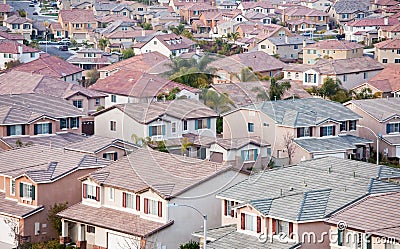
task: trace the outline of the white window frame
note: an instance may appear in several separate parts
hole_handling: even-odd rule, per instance
[[[245,229],[246,231],[255,232],[257,231],[257,216],[253,214],[248,213],[244,213],[245,215]],[[251,220],[251,225],[250,222],[247,222]]]
[[[108,197],[109,195],[109,200],[112,201],[116,200],[115,199],[115,189],[111,187],[109,189],[109,193]]]
[[[158,208],[158,200],[150,199],[148,199],[147,203],[148,207],[147,205],[148,214],[158,216],[159,211]]]
[[[28,183],[22,182],[23,191],[21,192],[23,192],[23,196],[21,198],[25,200],[32,200],[32,186],[34,186],[30,183]]]
[[[116,131],[116,124],[117,126],[116,122],[117,121],[110,120],[110,131]]]
[[[135,203],[136,205],[135,200],[135,195],[130,193],[125,192],[126,200],[126,208],[132,209],[134,210],[136,208]]]
[[[96,192],[96,188],[97,186],[89,184],[87,184],[86,191],[87,192],[86,195],[87,199],[96,201],[97,194]]]
[[[171,132],[172,134],[176,134],[177,132],[177,122],[171,122]]]

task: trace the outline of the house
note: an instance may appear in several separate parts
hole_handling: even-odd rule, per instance
[[[400,63],[400,38],[395,38],[397,39],[391,39],[380,42],[376,44],[375,45],[375,51],[374,55],[375,59],[383,64],[394,63]]]
[[[85,78],[86,78],[85,70],[87,72],[87,71],[95,69],[97,70],[105,66],[109,65],[113,62],[116,62],[116,59],[112,58],[108,55],[107,57],[105,54],[102,50],[98,49],[90,48],[85,48],[87,49],[82,49],[78,51],[75,55],[73,55],[67,59],[67,63],[68,62],[83,69]]]
[[[198,3],[181,7],[179,11],[181,17],[181,21],[190,24],[195,20],[198,20],[201,14],[209,12],[216,12],[219,10],[214,6],[212,6],[209,2],[206,2],[202,3]]]
[[[242,23],[236,26],[236,32],[238,32],[241,38],[256,38],[257,41],[260,41],[268,37],[292,36],[294,36],[291,31],[286,28],[279,25],[273,24],[269,24],[263,25],[256,23]]]
[[[15,95],[22,94],[30,94],[34,93],[46,95],[64,99],[77,108],[83,111],[84,115],[89,115],[95,112],[100,107],[105,105],[105,98],[107,95],[94,90],[88,89],[82,86],[75,84],[66,82],[58,78],[14,70],[8,72],[0,75],[0,95],[4,95],[11,94]]]
[[[61,40],[64,36],[65,38],[65,33],[63,28],[61,24],[58,22],[51,22],[49,25],[49,30],[52,35],[55,38],[53,39],[57,39]]]
[[[63,28],[64,32],[64,38],[71,38],[79,42],[90,40],[90,37],[88,37],[89,32],[97,28],[97,22],[94,15],[93,11],[91,10],[71,9],[73,10],[60,10],[58,17],[58,21]]]
[[[381,27],[378,31],[378,39],[380,40],[393,39],[400,38],[400,23],[391,26]]]
[[[330,225],[333,233],[337,235],[338,238],[336,242],[331,244],[331,249],[344,248],[353,248],[358,245],[365,246],[365,248],[380,248],[394,248],[398,247],[400,241],[397,237],[399,233],[398,220],[399,216],[393,213],[399,208],[400,204],[399,200],[400,196],[400,192],[392,192],[394,193],[375,194],[369,195],[354,203],[340,211],[333,214],[326,222],[326,224]],[[340,230],[337,226],[340,222],[347,225]],[[372,213],[376,213],[376,215],[369,215]]]
[[[16,34],[21,34],[24,38],[26,40],[31,41],[31,36],[33,32],[32,20],[24,17],[21,17],[17,15],[12,15],[14,16],[7,17],[7,19],[3,21],[3,26],[5,26],[11,33]]]
[[[276,165],[284,165],[326,156],[333,156],[343,158],[353,158],[364,159],[369,158],[369,140],[358,137],[357,123],[361,117],[339,103],[317,98],[307,98],[303,99],[282,100],[274,101],[265,101],[245,106],[223,114],[223,138],[232,138],[252,136],[259,136],[266,141],[272,144],[272,157]],[[293,147],[290,152],[294,152],[290,159],[287,153],[288,151],[287,146],[288,142]]]
[[[232,167],[213,162],[185,157],[157,151],[147,148],[137,150],[126,157],[102,169],[80,178],[82,182],[82,202],[72,206],[57,214],[62,220],[62,234],[60,238],[60,243],[75,242],[80,247],[84,246],[98,248],[120,248],[120,245],[124,245],[128,248],[175,248],[191,239],[191,232],[199,229],[203,222],[202,216],[196,216],[195,210],[186,207],[194,207],[199,212],[207,215],[207,226],[218,226],[222,215],[218,209],[220,202],[211,194],[218,189],[224,189],[244,179],[245,176],[232,169]]]
[[[177,99],[172,101],[145,103],[138,103],[120,104],[112,106],[94,114],[95,118],[95,134],[102,136],[122,139],[126,141],[134,141],[131,135],[135,135],[140,138],[145,138],[149,137],[152,141],[160,141],[175,138],[181,138],[183,134],[188,133],[209,137],[216,137],[216,119],[219,115],[208,107],[196,100],[186,99]]]
[[[280,60],[295,60],[299,59],[299,54],[303,54],[303,45],[310,45],[315,43],[315,41],[303,36],[295,36],[291,37],[285,36],[283,37],[269,37],[263,40],[258,43],[258,51],[262,51],[271,55],[279,55]]]
[[[368,128],[372,130],[379,138],[380,147],[379,150],[386,158],[400,159],[400,156],[399,116],[398,112],[400,103],[400,98],[377,98],[379,99],[359,100],[353,100],[345,103],[345,106],[362,117],[362,118],[359,122],[360,125],[367,127],[367,128],[360,128],[359,131],[360,136],[366,138],[373,140],[376,145],[376,137]],[[378,148],[375,145],[374,148]]]
[[[327,12],[322,11],[302,6],[295,6],[291,8],[284,9],[282,15],[282,20],[289,29],[294,32],[308,32],[311,30],[329,30],[328,22],[329,23]]]
[[[265,1],[260,1],[258,2],[240,2],[238,5],[237,9],[241,10],[243,14],[246,14],[247,12],[252,11],[261,13],[266,14],[273,14],[275,11],[275,7],[272,6],[269,2]]]
[[[6,69],[8,63],[16,62],[17,61],[22,64],[30,62],[39,58],[39,50],[11,40],[1,39],[0,42],[0,69]]]
[[[8,18],[8,16],[11,12],[11,6],[9,4],[3,3],[4,4],[0,4],[0,25],[2,25],[3,21]]]
[[[400,86],[399,82],[400,78],[400,65],[396,64],[387,64],[385,68],[373,77],[368,81],[360,84],[351,89],[352,90],[357,93],[362,93],[363,89],[367,88],[371,91],[371,95],[384,98],[391,97],[400,97]]]
[[[374,11],[379,10],[383,10],[387,8],[390,8],[394,6],[398,6],[400,4],[397,1],[393,0],[374,0],[372,3],[371,9]]]
[[[185,98],[198,100],[201,90],[172,81],[163,78],[158,75],[138,71],[125,70],[121,70],[103,79],[98,79],[96,83],[88,88],[108,95],[105,100],[105,106],[106,108],[116,104],[135,103],[148,103],[159,100],[162,101],[161,95],[170,93],[172,91],[176,91],[176,98]]]
[[[23,44],[23,41],[24,37],[20,34],[14,34],[3,31],[0,31],[0,40],[11,40],[17,42],[21,44]]]
[[[352,160],[328,157],[301,162],[296,165],[280,168],[259,173],[217,194],[216,198],[220,200],[222,226],[211,230],[207,237],[211,238],[207,244],[207,248],[248,248],[248,244],[252,248],[308,248],[312,249],[329,248],[335,237],[330,235],[331,224],[323,223],[335,212],[341,213],[348,206],[358,201],[368,195],[389,193],[400,190],[398,185],[390,182],[388,178],[399,175],[398,169]],[[195,232],[194,236],[202,238],[201,232]],[[350,225],[354,222],[349,219]]]
[[[115,15],[123,17],[127,17],[132,19],[132,13],[133,11],[130,5],[126,4],[107,2],[95,2],[93,6],[93,12],[95,16],[100,16]]]
[[[82,111],[77,108],[67,101],[53,96],[33,93],[35,94],[0,95],[0,105],[3,112],[0,127],[0,137],[30,135],[41,135],[52,134],[63,131],[81,134],[82,132],[81,122],[84,115]]]
[[[243,82],[249,80],[242,78],[241,72],[244,70],[250,70],[254,77],[257,72],[263,76],[279,76],[285,64],[279,60],[268,54],[264,52],[260,51],[251,52],[238,54],[215,60],[209,64],[209,67],[215,68],[216,70],[214,74],[214,84]]]
[[[48,219],[48,211],[54,204],[65,203],[72,205],[80,201],[81,186],[80,182],[77,178],[85,175],[110,163],[108,160],[81,153],[48,146],[33,145],[21,148],[2,152],[0,156],[1,173],[0,178],[2,183],[0,189],[0,208],[1,212],[0,219],[0,240],[3,246],[10,247],[20,246],[23,242],[39,242],[49,240],[57,236]]]
[[[13,70],[43,75],[44,76],[50,76],[62,79],[67,82],[77,84],[82,80],[82,71],[84,70],[77,66],[73,65],[58,57],[45,53],[40,53],[39,58],[31,62],[20,65],[17,67],[13,68]]]
[[[363,33],[368,33],[377,32],[382,29],[384,30],[389,29],[395,25],[399,24],[399,19],[392,17],[375,17],[369,16],[362,19],[358,19],[347,23],[343,26],[345,37],[345,39],[351,41],[364,42],[364,44],[372,44],[373,40],[375,43],[378,39],[378,36],[374,37],[376,39],[370,40],[366,40],[366,35]]]
[[[338,0],[329,8],[329,12],[328,13],[331,19],[335,24],[342,25],[348,22],[358,19],[362,19],[369,15],[370,6],[369,5],[369,1],[364,1],[342,0]]]
[[[184,0],[186,1],[180,0],[169,0],[169,2],[168,6],[170,6],[176,14],[180,14],[180,9],[185,7],[195,5],[193,4],[203,3],[206,1],[202,0]]]
[[[370,79],[384,69],[383,65],[372,58],[364,56],[359,58],[343,59],[334,60],[330,59],[319,59],[314,65],[300,64],[287,64],[283,69],[284,79],[293,80],[307,87],[322,85],[325,79],[328,78],[339,79],[345,89],[350,89]]]
[[[187,53],[193,50],[195,43],[191,40],[185,37],[176,35],[172,33],[172,34],[157,35],[152,38],[146,42],[139,45],[134,45],[134,50],[135,54],[142,54],[152,52],[158,52],[167,57],[171,56],[178,56],[184,53]]]
[[[320,59],[331,59],[335,60],[342,59],[358,58],[363,57],[363,46],[357,43],[344,40],[322,40],[317,42],[303,47],[303,64],[314,64]]]
[[[333,1],[329,0],[303,0],[299,3],[302,5],[312,9],[315,9],[326,12],[333,3]]]

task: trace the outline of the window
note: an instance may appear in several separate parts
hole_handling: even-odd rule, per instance
[[[243,162],[250,161],[256,161],[258,156],[258,150],[256,149],[252,149],[248,150],[242,150],[241,153],[241,157]]]
[[[311,50],[309,48],[307,51],[307,54],[311,54]]]
[[[75,118],[70,118],[70,122],[71,128],[78,128],[79,126],[79,118],[77,117],[73,117]]]
[[[113,201],[114,199],[115,192],[114,188],[109,188],[109,200]]]
[[[149,126],[149,134],[150,138],[152,136],[156,136],[165,135],[165,125],[156,125],[152,126]]]
[[[343,246],[343,236],[344,238],[343,234],[344,236],[343,230],[339,229],[338,230],[338,236],[337,243],[338,241],[338,246]]]
[[[116,152],[106,152],[108,153],[103,153],[103,158],[110,160],[116,161],[118,158],[118,153]]]
[[[155,40],[153,41],[154,45],[157,45],[157,41]]]
[[[127,193],[125,193],[126,203],[126,208],[134,209],[135,207],[135,202],[134,198],[135,198],[133,194]]]
[[[61,31],[57,31],[56,34],[57,37],[60,37],[61,35]]]
[[[318,21],[324,21],[324,16],[318,16]]]
[[[52,124],[50,123],[41,123],[39,124],[35,124],[34,127],[34,135],[45,134],[51,134],[52,132]]]
[[[198,149],[197,152],[197,158],[200,159],[204,159],[202,160],[206,159],[206,148],[202,147]]]
[[[386,131],[388,134],[391,133],[399,133],[400,131],[400,123],[389,123],[388,125],[387,123]]]
[[[382,59],[382,63],[387,63],[388,61],[388,59]]]
[[[294,49],[298,49],[299,48],[298,45],[294,45]]]
[[[15,194],[16,188],[15,181],[13,178],[10,183],[10,194],[14,196]]]
[[[304,76],[306,84],[307,83],[317,83],[317,75],[315,74],[306,74],[305,72]]]
[[[320,127],[321,134],[320,135],[321,137],[326,136],[334,136],[335,134],[334,129],[335,131],[334,126],[326,126],[324,127]]]
[[[176,133],[176,125],[177,123],[176,122],[172,122],[171,125],[171,133]]]
[[[86,195],[88,199],[97,200],[96,195],[97,194],[96,191],[96,186],[90,185],[86,185]]]
[[[111,95],[111,101],[112,103],[116,103],[116,95]]]
[[[195,127],[196,131],[198,129],[205,129],[210,128],[210,118],[206,118],[208,119],[197,119],[195,122]]]
[[[309,127],[300,127],[302,128],[297,128],[297,137],[310,137],[311,135],[311,128]]]
[[[399,54],[400,54],[400,49],[397,49],[396,53]]]
[[[24,135],[25,132],[24,131],[25,127],[22,125],[10,125],[12,126],[7,126],[7,136]]]
[[[110,130],[112,131],[116,131],[116,121],[110,121]]]
[[[148,200],[148,204],[147,206],[148,214],[157,215],[159,214],[158,205],[158,201],[153,200],[149,199]]]
[[[35,187],[33,185],[24,183],[20,183],[20,197],[25,198],[31,198],[33,201],[35,198]]]
[[[363,78],[366,79],[367,79],[368,75],[368,73],[366,72],[363,73]]]
[[[245,230],[251,231],[255,231],[254,232],[258,229],[257,228],[256,216],[247,214],[245,214]]]
[[[73,105],[78,108],[82,108],[82,100],[73,100]]]
[[[254,123],[249,122],[248,125],[248,132],[254,132]]]
[[[67,129],[69,128],[68,119],[69,118],[61,118],[60,121],[60,129]]]
[[[224,212],[225,216],[235,217],[234,216],[234,210],[231,208],[235,205],[233,201],[224,200],[225,206],[225,208]]]
[[[95,227],[93,226],[89,226],[88,224],[87,229],[87,233],[95,233]]]
[[[33,58],[35,57],[35,53],[33,51],[31,54],[30,52],[30,57]]]
[[[347,76],[345,75],[343,75],[343,82],[346,82],[347,78]]]
[[[395,58],[394,63],[400,63],[400,59],[396,59]]]
[[[95,98],[95,105],[98,106],[100,105],[100,98]]]
[[[340,126],[340,131],[347,131],[347,121],[341,121]]]
[[[23,24],[23,29],[26,29],[24,30],[29,29],[30,29],[30,24]]]
[[[277,220],[276,223],[276,230],[278,234],[281,233],[285,233],[283,234],[289,235],[289,222],[284,221],[280,220]]]
[[[356,120],[353,120],[349,121],[349,130],[351,131],[356,130]]]
[[[186,131],[188,130],[188,122],[189,121],[185,120],[183,122],[183,130]]]

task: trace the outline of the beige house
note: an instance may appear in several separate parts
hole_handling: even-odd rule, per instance
[[[307,46],[316,42],[303,36],[295,36],[291,37],[287,36],[282,37],[270,37],[263,40],[258,43],[258,51],[262,51],[271,55],[278,55],[280,60],[295,60],[300,58],[299,54],[303,54],[303,46]]]
[[[400,145],[399,114],[400,98],[384,98],[380,99],[354,100],[345,103],[345,106],[362,117],[358,124],[369,128],[359,128],[359,135],[364,138],[371,139],[374,143],[374,148],[376,149],[377,135],[379,138],[379,150],[385,157],[397,159],[397,161],[400,157]],[[376,135],[367,129],[370,128]]]
[[[0,207],[1,211],[0,218],[0,241],[4,246],[12,248],[17,246],[25,242],[37,242],[49,240],[57,236],[48,219],[48,211],[53,204],[58,203],[63,203],[68,202],[68,205],[72,205],[80,201],[81,183],[76,179],[97,169],[109,165],[110,161],[85,154],[47,146],[33,145],[13,150],[6,151],[0,154],[2,172],[0,175]]]
[[[81,178],[82,184],[82,202],[62,211],[59,215],[62,219],[62,234],[60,238],[60,243],[76,242],[79,247],[118,249],[123,245],[127,248],[176,248],[181,244],[190,240],[192,232],[200,229],[203,222],[202,217],[189,207],[194,207],[202,213],[207,214],[208,226],[212,227],[220,224],[221,216],[219,209],[219,202],[211,193],[217,189],[225,189],[244,179],[245,176],[222,164],[155,151],[149,148],[138,150],[109,166]]]
[[[3,20],[3,26],[5,26],[12,33],[17,34],[21,34],[25,40],[31,41],[31,37],[33,30],[32,20],[24,17],[20,17],[16,15],[14,15],[9,17],[5,20]]]
[[[342,25],[350,21],[358,19],[362,19],[366,17],[370,14],[370,5],[369,1],[364,1],[344,0],[338,0],[328,9],[328,13],[330,18],[335,24]]]
[[[383,39],[396,39],[400,38],[400,24],[396,24],[391,26],[385,27],[381,27],[378,31],[378,39],[382,40]]]
[[[307,32],[311,31],[303,23],[311,24],[311,28],[315,31],[316,30],[329,30],[328,22],[329,24],[328,14],[325,12],[317,9],[313,9],[303,6],[294,6],[294,7],[283,9],[282,17],[282,21],[291,31],[296,32]]]
[[[363,57],[363,46],[357,43],[344,40],[322,40],[315,43],[303,47],[303,64],[314,64],[320,59],[334,59],[332,60],[345,59],[356,58]]]
[[[361,117],[355,113],[338,103],[317,98],[271,101],[267,101],[243,107],[227,113],[223,114],[223,138],[234,138],[252,136],[258,136],[271,144],[272,158],[276,165],[283,165],[294,164],[306,160],[328,156],[344,158],[353,158],[364,159],[369,158],[369,140],[358,137],[358,133],[357,124]],[[288,153],[289,144],[292,149],[290,151],[290,159]]]
[[[64,38],[71,38],[79,42],[90,40],[90,38],[88,35],[91,31],[97,28],[97,22],[94,15],[92,10],[71,9],[73,10],[60,10],[58,17],[58,21],[63,28],[64,32]]]
[[[335,1],[327,0],[303,0],[299,3],[302,5],[312,9],[316,9],[318,10],[325,11],[326,12],[330,7],[333,3]]]
[[[392,63],[400,63],[400,38],[395,38],[397,39],[391,39],[383,41],[379,43],[375,44],[375,54],[374,52],[375,59],[383,64]]]

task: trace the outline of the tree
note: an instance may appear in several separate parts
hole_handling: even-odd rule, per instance
[[[148,22],[142,24],[142,28],[145,30],[152,30],[153,28],[151,23],[146,23]]]
[[[181,25],[180,23],[177,27],[173,26],[169,27],[169,28],[174,34],[178,35],[182,35],[185,29],[185,25],[181,23]]]
[[[251,68],[247,67],[241,69],[240,76],[238,77],[241,82],[257,81],[258,79],[258,78],[253,72]]]
[[[227,36],[228,39],[233,41],[235,44],[236,42],[240,37],[240,34],[237,32],[233,32],[235,33],[228,33]]]
[[[133,134],[132,133],[131,138],[135,144],[140,145],[144,147],[145,147],[150,144],[152,143],[150,142],[152,142],[150,137],[143,138],[138,136],[139,135]]]
[[[229,111],[234,105],[233,101],[229,98],[227,94],[220,94],[212,90],[206,90],[204,95],[203,93],[204,104],[211,108],[219,114],[225,112]]]
[[[10,69],[18,66],[22,63],[18,60],[13,60],[6,63],[6,69]]]
[[[340,80],[328,77],[326,78],[325,78],[323,83],[321,86],[319,91],[322,96],[329,99],[333,96],[342,88]]]
[[[256,93],[256,100],[259,101],[264,101],[269,99],[269,96],[265,90],[260,87],[254,87],[250,90],[252,90],[252,92]]]
[[[185,155],[186,152],[189,147],[193,146],[193,143],[187,140],[189,139],[186,137],[184,137],[181,141],[181,151],[182,155]]]
[[[288,132],[284,135],[283,140],[283,145],[288,155],[289,163],[290,166],[292,162],[292,158],[295,153],[296,147],[295,143],[294,142],[294,136]]]
[[[17,10],[17,11],[20,17],[27,17],[27,14],[25,10],[24,9],[21,9]]]
[[[85,83],[86,84],[85,87],[87,87],[95,83],[100,77],[100,73],[97,69],[93,68],[95,69],[92,69],[87,72],[86,73],[86,77],[87,79]]]
[[[174,100],[176,98],[176,94],[180,92],[180,89],[177,87],[174,88],[169,91],[170,92],[164,93],[160,93],[157,97],[158,100]]]
[[[200,247],[199,242],[194,241],[190,240],[190,241],[184,244],[181,244],[179,248],[180,249],[200,249]]]
[[[135,56],[134,52],[132,48],[128,48],[130,49],[126,49],[122,51],[123,57],[123,59],[127,59],[132,57]]]
[[[371,89],[367,87],[368,88],[364,88],[358,93],[353,93],[354,100],[355,99],[359,100],[362,99],[370,99],[374,98],[374,94],[373,96],[372,91]]]
[[[100,38],[102,39],[99,39],[98,44],[99,48],[102,50],[104,50],[109,44],[109,40],[104,38]]]
[[[61,218],[57,216],[57,212],[58,213],[68,208],[68,202],[64,202],[66,203],[56,203],[52,206],[50,208],[48,212],[48,221],[50,222],[51,226],[56,232],[58,236],[60,236],[62,231],[62,225]]]
[[[270,100],[280,100],[282,97],[285,91],[291,88],[291,86],[290,82],[286,82],[278,83],[274,77],[271,77],[270,79],[270,83],[269,96]]]

